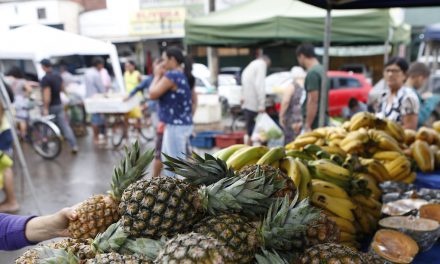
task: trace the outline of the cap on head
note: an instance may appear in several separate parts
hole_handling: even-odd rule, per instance
[[[48,59],[45,59],[41,60],[40,64],[46,67],[52,67],[52,64],[50,60]]]

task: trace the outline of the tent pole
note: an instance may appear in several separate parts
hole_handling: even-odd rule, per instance
[[[326,17],[325,23],[324,44],[324,51],[323,60],[324,74],[321,85],[320,100],[319,104],[321,105],[319,113],[319,127],[323,127],[325,124],[327,112],[325,111],[327,110],[324,106],[329,104],[325,103],[328,101],[328,79],[327,74],[329,67],[329,50],[331,38],[331,7],[328,7]]]
[[[17,135],[16,129],[14,124],[15,124],[11,111],[12,107],[9,97],[3,82],[3,76],[0,76],[0,85],[1,101],[3,106],[6,106],[6,110],[5,113],[7,116],[11,131],[16,152],[23,171],[25,177],[29,185],[30,191],[34,201],[37,212],[40,216],[42,213],[35,190],[34,185],[30,176],[27,164]]]

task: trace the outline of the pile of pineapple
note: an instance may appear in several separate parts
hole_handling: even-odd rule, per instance
[[[153,158],[152,150],[141,154],[138,143],[126,152],[125,157],[115,169],[112,179],[111,190],[108,195],[96,195],[83,202],[77,209],[78,220],[70,223],[69,230],[72,237],[58,242],[39,246],[26,252],[15,263],[223,263],[384,263],[377,257],[357,251],[354,244],[348,243],[362,227],[356,225],[354,214],[358,202],[354,197],[359,196],[359,200],[370,204],[373,191],[368,188],[370,182],[353,176],[352,167],[346,168],[334,161],[329,153],[317,151],[317,146],[309,145],[303,153],[311,159],[293,158],[283,148],[249,147],[241,145],[231,147],[212,155],[199,156],[195,153],[187,159],[176,159],[169,157],[164,163],[167,169],[174,172],[180,178],[162,177],[143,180],[146,168]],[[353,158],[347,164],[354,167],[357,159]],[[318,158],[324,153],[330,156]]]

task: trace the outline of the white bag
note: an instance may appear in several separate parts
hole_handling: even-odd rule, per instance
[[[267,113],[260,113],[256,118],[256,123],[251,138],[252,141],[257,142],[267,142],[271,140],[275,140],[283,138],[283,131]]]

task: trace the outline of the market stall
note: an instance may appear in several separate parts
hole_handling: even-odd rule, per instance
[[[0,59],[27,59],[32,60],[38,73],[38,77],[41,78],[45,75],[40,66],[40,61],[45,58],[49,58],[57,56],[80,55],[109,55],[115,75],[116,81],[118,86],[116,90],[125,91],[122,73],[116,48],[113,44],[67,32],[57,29],[39,24],[30,24],[9,31],[1,35],[0,50]]]

